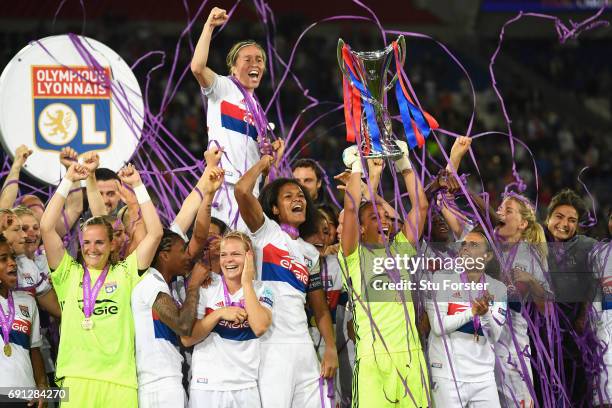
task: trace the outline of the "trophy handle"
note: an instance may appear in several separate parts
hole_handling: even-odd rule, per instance
[[[405,61],[406,53],[406,48],[405,39],[403,35],[400,35],[397,39],[399,51],[399,55],[400,63],[403,65]],[[395,71],[397,72],[395,74],[390,81],[385,87],[385,92],[389,91],[397,80],[398,78],[399,72]],[[393,55],[393,59],[395,58]]]
[[[348,73],[344,64],[342,52],[343,48],[345,44],[343,40],[339,37],[337,48],[337,57],[339,66],[343,76],[350,80],[349,74]]]

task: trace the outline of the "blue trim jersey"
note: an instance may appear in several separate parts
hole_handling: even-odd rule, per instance
[[[257,262],[258,279],[264,282],[274,291],[276,298],[276,304],[272,325],[263,337],[262,341],[272,343],[289,343],[312,344],[312,340],[308,330],[307,318],[305,313],[306,293],[311,290],[322,288],[319,270],[319,254],[316,248],[300,238],[293,239],[281,229],[277,223],[264,215],[264,222],[258,231],[251,234]]]
[[[489,311],[479,318],[480,323],[476,332],[470,301],[484,295],[484,291],[472,290],[456,290],[462,283],[460,275],[454,272],[438,271],[433,276],[433,283],[437,289],[431,293],[431,298],[425,303],[431,327],[428,342],[428,355],[432,376],[464,382],[494,381],[495,355],[494,344],[498,341],[506,319],[507,307],[506,299],[507,293],[505,284],[485,275],[486,290],[493,298],[489,305]],[[479,334],[477,340],[475,334]]]
[[[0,349],[0,387],[36,387],[33,374],[30,356],[30,348],[42,347],[42,339],[40,333],[40,325],[37,306],[33,297],[26,292],[13,291],[13,297],[15,309],[15,317],[9,333],[9,341],[12,353],[8,358]],[[8,300],[0,295],[0,303],[5,313],[8,313]],[[0,346],[4,346],[4,342],[0,339]]]
[[[255,387],[257,383],[260,360],[260,347],[259,340],[250,327],[248,321],[237,323],[221,320],[203,341],[195,345],[192,360],[192,370],[191,389],[215,391],[224,391],[237,390]],[[197,311],[198,319],[202,319],[216,310],[226,306],[222,281],[218,274],[212,274],[214,280],[206,289],[201,288]],[[271,289],[264,283],[255,280],[254,288],[260,304],[272,310],[274,302],[274,295]],[[231,302],[239,302],[244,298],[242,288],[230,296]]]
[[[160,292],[171,296],[170,288],[159,271],[151,267],[148,274],[137,284],[132,293],[131,302],[135,326],[136,359],[139,389],[149,385],[154,386],[156,381],[167,378],[177,378],[180,383],[182,379],[182,366],[183,358],[179,352],[179,340],[177,335],[165,324],[161,320],[153,308],[153,304]]]
[[[242,93],[229,77],[217,75],[209,88],[202,88],[202,93],[207,100],[207,122],[209,146],[219,146],[225,148],[219,165],[225,170],[225,182],[229,184],[235,184],[241,176],[259,160],[260,156],[257,140],[257,132],[251,115],[247,110]],[[254,191],[256,196],[258,191]]]

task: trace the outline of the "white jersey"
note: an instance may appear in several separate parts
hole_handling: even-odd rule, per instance
[[[597,297],[593,303],[599,317],[596,334],[601,343],[606,347],[603,357],[604,363],[606,368],[599,374],[597,384],[593,391],[593,401],[595,406],[612,403],[612,242],[604,242],[596,244],[593,253],[596,276],[599,282],[599,289]]]
[[[274,292],[276,299],[276,305],[272,325],[260,340],[271,343],[300,343],[313,344],[309,333],[305,310],[306,294],[311,287],[320,287],[319,254],[315,247],[300,238],[294,240],[275,222],[264,215],[264,222],[260,229],[251,234],[257,265],[258,280],[264,281]]]
[[[45,255],[36,255],[33,261],[24,255],[17,255],[16,260],[18,271],[18,281],[16,290],[21,290],[26,291],[36,296],[40,296],[45,294],[52,289],[48,277],[50,273],[47,261]]]
[[[502,271],[510,271],[514,268],[521,269],[531,274],[543,287],[546,292],[550,292],[550,287],[545,277],[544,272],[547,268],[546,260],[541,261],[538,254],[535,249],[535,245],[524,242],[521,242],[516,245],[508,249],[500,251]],[[513,300],[512,294],[509,293],[508,307],[512,324],[507,324],[502,332],[500,339],[500,343],[512,350],[513,354],[517,352],[516,348],[513,344],[512,331],[522,349],[529,344],[528,329],[528,323],[522,315],[522,303],[516,299]],[[513,288],[508,287],[508,291],[512,292]],[[506,356],[503,352],[499,356]]]
[[[191,389],[223,391],[236,390],[255,387],[257,383],[260,360],[260,347],[259,340],[250,327],[248,321],[237,323],[221,320],[203,341],[195,345],[192,360],[192,370]],[[223,284],[219,275],[212,273],[212,283],[206,288],[201,288],[197,312],[199,320],[215,310],[226,306]],[[260,303],[271,310],[274,302],[274,294],[267,284],[255,280],[254,289]],[[239,302],[244,299],[242,287],[236,293],[229,294],[231,302]]]
[[[597,244],[594,250],[595,270],[600,289],[596,300],[593,304],[600,315],[600,324],[607,327],[612,326],[612,242],[611,242]]]
[[[225,171],[225,182],[229,184],[235,184],[242,175],[260,159],[260,155],[257,140],[257,132],[251,115],[247,110],[242,93],[229,77],[216,75],[212,85],[208,88],[202,88],[202,93],[208,99],[207,120],[209,146],[222,146],[224,150],[221,160],[220,165]],[[258,195],[257,183],[253,194]],[[222,188],[219,194],[223,192]]]
[[[35,387],[35,383],[30,356],[30,348],[39,348],[42,344],[42,339],[40,333],[40,325],[37,306],[33,297],[26,292],[12,291],[15,309],[15,316],[9,334],[9,341],[12,353],[9,358],[0,350],[0,387]],[[8,305],[8,300],[0,295],[0,303],[5,314],[9,314]],[[4,341],[0,336],[0,346],[4,347]]]
[[[336,255],[328,255],[320,259],[320,273],[322,285],[325,292],[327,304],[332,318],[332,322],[334,329],[337,321],[338,306],[341,305],[342,307],[347,303],[348,295],[343,290],[342,271],[338,259]],[[321,336],[312,313],[309,314],[310,333],[320,359],[321,359],[325,350],[325,344],[324,340]]]
[[[470,299],[481,297],[486,292],[477,290],[456,290],[449,285],[458,285],[462,284],[461,275],[451,271],[441,271],[433,275],[433,285],[439,285],[439,289],[432,292],[432,298],[427,301],[426,306],[429,319],[432,329],[429,335],[428,346],[428,355],[432,376],[464,382],[494,381],[495,355],[493,346],[500,336],[507,312],[506,295],[506,286],[501,282],[485,275],[484,280],[487,292],[494,297],[486,314],[479,317],[478,340],[476,342],[474,320],[471,309]],[[450,289],[444,289],[446,283]]]
[[[161,292],[171,296],[169,287],[160,272],[151,267],[148,273],[136,286],[132,291],[131,302],[135,328],[136,362],[139,388],[166,378],[174,378],[182,379],[182,363],[183,359],[179,351],[178,337],[168,326],[161,321],[158,315],[152,307],[159,293]]]

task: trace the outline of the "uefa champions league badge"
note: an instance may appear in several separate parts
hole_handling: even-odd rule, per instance
[[[144,106],[139,85],[130,68],[120,56],[102,43],[89,38],[71,35],[59,35],[32,42],[13,57],[0,76],[0,132],[3,146],[8,154],[13,154],[19,145],[24,144],[33,150],[32,159],[27,162],[24,168],[30,175],[45,183],[56,184],[65,172],[58,159],[58,152],[65,147],[71,147],[80,154],[94,150],[100,155],[100,167],[106,167],[116,171],[131,158],[141,134],[144,117]]]

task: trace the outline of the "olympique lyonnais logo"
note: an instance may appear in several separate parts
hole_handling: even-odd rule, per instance
[[[111,73],[108,67],[101,70],[86,66],[31,66],[34,112],[35,142],[38,147],[45,150],[60,150],[68,145],[80,153],[92,150],[103,150],[110,146],[112,137],[111,132],[111,109],[110,105],[111,95],[110,83]]]

